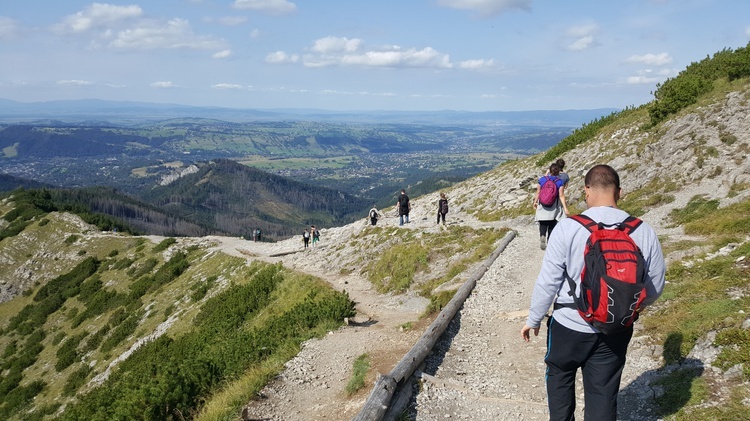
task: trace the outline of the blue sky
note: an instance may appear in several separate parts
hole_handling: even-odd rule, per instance
[[[676,74],[688,65],[722,49],[745,47],[750,39],[750,0],[580,0],[212,0],[104,1],[0,0],[0,97],[25,102],[92,98],[240,108],[314,108],[334,110],[446,110],[491,111],[585,109],[639,105],[651,100],[656,84]]]

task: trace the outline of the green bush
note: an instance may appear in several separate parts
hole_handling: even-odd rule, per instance
[[[247,327],[260,307],[269,305],[271,293],[283,279],[280,266],[267,266],[255,273],[250,283],[260,291],[252,291],[244,285],[235,285],[211,298],[196,318],[196,329],[175,338],[166,335],[143,345],[117,367],[105,384],[89,392],[67,408],[61,418],[65,420],[94,419],[172,419],[176,408],[183,414],[195,414],[207,396],[229,379],[234,378],[277,352],[299,344],[316,334],[323,334],[329,329],[342,323],[343,318],[354,315],[354,304],[347,295],[319,287],[310,288],[306,298],[283,313],[271,316],[262,326]]]
[[[619,112],[614,112],[606,116],[594,120],[588,123],[582,125],[582,127],[575,130],[556,145],[546,151],[536,162],[537,166],[547,167],[551,163],[565,154],[565,153],[574,149],[585,142],[592,139],[599,134],[600,130],[614,122],[621,119],[637,110],[637,108],[631,107],[627,107]]]
[[[69,375],[63,388],[63,396],[74,396],[77,391],[86,381],[91,371],[91,369],[88,365],[84,364]]]
[[[176,239],[171,237],[163,240],[154,247],[153,250],[154,253],[158,253],[165,250],[171,246],[171,245],[176,243]]]
[[[132,314],[120,323],[115,326],[111,333],[103,342],[100,348],[101,352],[106,353],[112,350],[128,337],[133,334],[138,326],[140,318],[142,317],[142,312],[137,312],[139,313]]]
[[[158,265],[159,261],[155,258],[152,257],[147,259],[143,262],[135,266],[131,266],[126,273],[133,279],[138,278],[150,272]]]
[[[713,57],[707,57],[699,62],[693,62],[676,76],[658,84],[655,93],[655,100],[649,106],[650,124],[653,126],[665,120],[670,116],[695,103],[701,95],[711,91],[714,81],[725,77],[730,81],[750,76],[750,43],[745,47],[736,50],[726,49],[715,53]]]
[[[25,386],[19,386],[7,393],[3,400],[3,404],[0,408],[0,418],[4,419],[8,419],[33,400],[37,395],[43,391],[47,384],[42,381],[35,381]]]
[[[81,352],[84,354],[98,349],[102,342],[104,338],[111,329],[110,325],[106,324],[100,329],[95,333],[88,338],[86,343]]]
[[[60,346],[56,352],[57,361],[55,365],[56,372],[60,372],[68,367],[80,359],[80,356],[76,349],[80,343],[87,335],[85,332],[78,335],[72,336],[65,340]]]
[[[121,270],[130,268],[131,266],[134,262],[135,261],[131,259],[126,257],[119,260],[113,265],[113,269],[116,270]]]

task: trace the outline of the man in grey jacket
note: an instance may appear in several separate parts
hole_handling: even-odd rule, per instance
[[[582,368],[585,406],[584,415],[586,420],[617,420],[617,396],[628,345],[633,333],[632,327],[620,333],[605,335],[583,320],[576,309],[563,306],[572,302],[569,285],[564,278],[565,271],[575,279],[576,290],[579,290],[580,274],[584,265],[583,257],[589,230],[568,217],[559,222],[549,241],[534,289],[528,318],[520,334],[525,342],[529,342],[531,330],[537,336],[541,323],[556,298],[561,305],[556,305],[548,321],[547,353],[545,357],[548,403],[551,420],[573,420],[575,407],[575,379],[578,368]],[[582,213],[596,221],[609,225],[620,223],[628,217],[627,213],[616,208],[621,192],[619,176],[614,169],[606,165],[597,165],[589,170],[585,177],[585,195],[588,209]],[[647,273],[645,282],[646,296],[639,311],[656,300],[663,291],[665,280],[665,264],[660,244],[654,230],[644,222],[630,235],[643,253]]]

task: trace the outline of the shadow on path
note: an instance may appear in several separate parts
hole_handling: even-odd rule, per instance
[[[668,336],[663,345],[665,366],[654,370],[648,370],[620,391],[618,398],[618,420],[643,421],[659,420],[676,413],[688,403],[693,395],[691,389],[694,381],[702,375],[704,370],[704,364],[701,360],[692,358],[683,359],[680,355],[683,338],[681,333],[673,333]]]

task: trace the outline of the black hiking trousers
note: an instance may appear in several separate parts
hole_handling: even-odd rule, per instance
[[[578,368],[582,370],[584,390],[584,421],[615,421],[617,417],[617,400],[622,372],[625,363],[627,348],[633,333],[632,328],[620,334],[610,335],[577,332],[562,325],[550,317],[548,321],[547,353],[545,357],[547,394],[551,421],[569,421],[574,420],[576,402],[575,393],[575,379]]]
[[[539,227],[540,237],[544,237],[548,239],[556,225],[558,220],[542,220],[538,221],[539,223]]]

